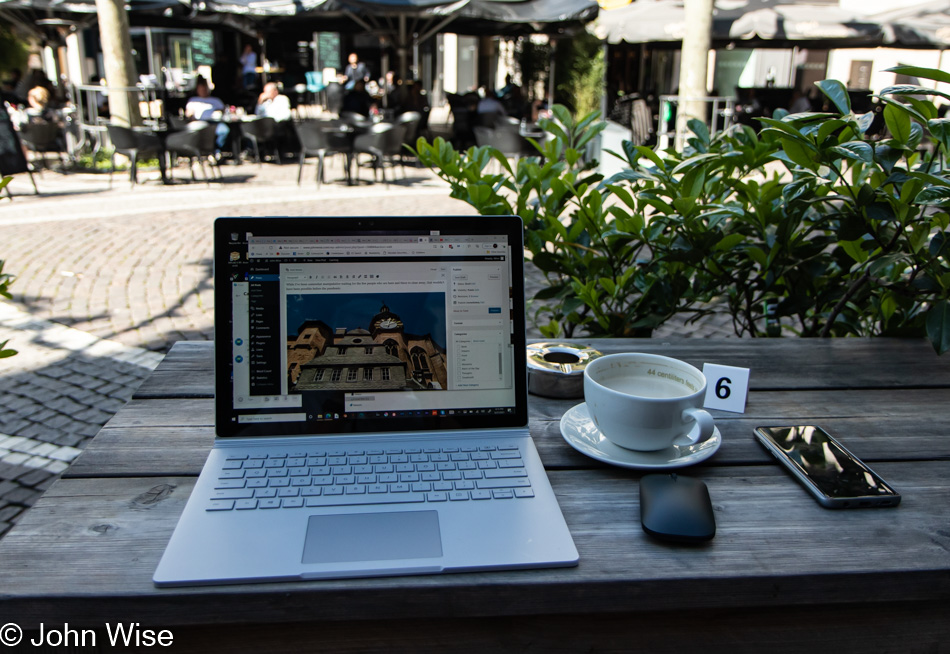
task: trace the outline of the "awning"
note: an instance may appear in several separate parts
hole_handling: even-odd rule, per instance
[[[715,45],[735,44],[740,47],[788,47],[793,45],[812,46],[819,44],[825,47],[854,47],[880,45],[884,38],[884,33],[879,23],[829,4],[798,3],[793,0],[715,0],[711,35]],[[610,43],[678,42],[682,40],[686,26],[686,15],[683,0],[638,0],[631,4],[617,9],[601,12],[595,24],[595,32]]]
[[[920,48],[950,48],[950,0],[933,0],[924,3],[876,14],[870,17],[884,26],[886,44],[895,47]]]

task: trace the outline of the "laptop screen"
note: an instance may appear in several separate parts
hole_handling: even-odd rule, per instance
[[[296,218],[219,218],[215,223],[215,295],[216,429],[219,437],[516,427],[527,425],[522,225],[520,217]]]

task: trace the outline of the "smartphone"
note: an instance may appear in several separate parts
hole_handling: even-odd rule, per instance
[[[809,425],[774,427],[755,427],[754,432],[757,440],[774,455],[825,508],[849,508],[898,506],[902,497],[864,463],[850,452],[822,428]]]

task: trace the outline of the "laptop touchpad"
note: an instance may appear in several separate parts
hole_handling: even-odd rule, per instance
[[[329,515],[314,515],[309,518],[302,562],[308,564],[360,561],[442,557],[441,537],[437,511],[409,511],[402,512],[368,513]]]

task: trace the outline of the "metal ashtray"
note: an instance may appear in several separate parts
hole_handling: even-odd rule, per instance
[[[537,343],[527,346],[528,391],[535,395],[556,398],[583,398],[583,372],[589,363],[603,354],[584,345],[565,343]]]

